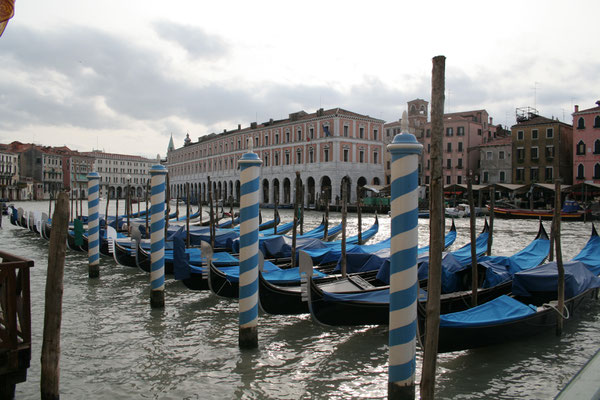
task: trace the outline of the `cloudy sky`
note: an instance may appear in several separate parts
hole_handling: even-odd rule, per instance
[[[535,106],[541,114],[570,122],[574,103],[589,109],[600,99],[599,1],[499,1],[493,2],[477,1],[399,1],[296,1],[82,0],[16,0],[15,15],[0,38],[0,144],[16,140],[47,145],[66,145],[81,152],[97,148],[110,152],[156,156],[165,154],[170,134],[179,148],[187,132],[193,138],[258,122],[286,117],[293,111],[340,107],[389,121],[398,120],[408,101],[417,98],[430,99],[432,56],[446,55],[446,112],[485,108],[498,124],[513,125],[516,107]]]

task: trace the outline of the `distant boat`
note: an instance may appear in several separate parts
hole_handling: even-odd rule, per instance
[[[503,205],[494,207],[494,216],[501,218],[537,219],[541,218],[544,220],[552,220],[554,214],[554,210],[526,209],[517,208],[509,204],[501,204]],[[561,219],[571,221],[580,221],[584,220],[586,214],[591,220],[591,215],[590,210],[584,210],[579,207],[577,203],[572,200],[567,200],[561,212]],[[490,205],[486,206],[490,211]]]

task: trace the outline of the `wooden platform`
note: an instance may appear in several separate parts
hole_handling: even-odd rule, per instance
[[[25,381],[31,357],[31,317],[30,294],[30,279],[29,270],[34,264],[32,260],[24,259],[5,252],[0,251],[0,378],[0,398],[12,398],[16,384]]]

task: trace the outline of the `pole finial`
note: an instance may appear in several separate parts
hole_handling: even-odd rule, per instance
[[[404,134],[409,133],[408,130],[408,123],[407,110],[403,111],[401,122],[401,133]]]
[[[253,142],[252,138],[248,138],[247,141],[248,139],[248,152],[253,152]]]

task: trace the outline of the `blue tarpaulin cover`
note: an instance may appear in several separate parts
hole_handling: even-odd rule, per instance
[[[600,275],[600,236],[597,235],[594,228],[592,235],[587,243],[577,256],[572,259],[575,261],[579,261],[583,263],[596,275]]]
[[[385,289],[352,293],[334,293],[323,291],[323,296],[324,300],[329,301],[359,301],[371,303],[389,304],[389,288],[385,288]]]
[[[514,295],[523,296],[532,296],[531,292],[557,292],[558,280],[558,271],[556,262],[551,262],[514,274],[513,281],[512,291]],[[577,295],[591,288],[596,288],[600,287],[600,278],[590,271],[582,262],[576,261],[564,263],[565,277],[565,298],[568,299]]]
[[[440,315],[440,327],[473,327],[494,324],[499,324],[520,319],[529,315],[535,314],[536,310],[536,306],[526,305],[506,295],[502,296],[476,307],[464,311]]]

